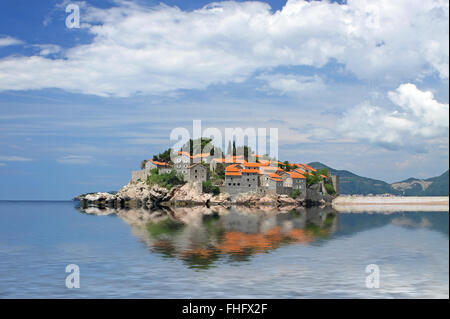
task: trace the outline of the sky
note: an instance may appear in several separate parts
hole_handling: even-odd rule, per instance
[[[444,0],[272,1],[237,1],[219,2],[178,0],[164,1],[111,1],[1,0],[0,5],[0,200],[65,200],[86,192],[117,190],[129,181],[132,170],[139,169],[140,161],[171,147],[170,132],[177,127],[192,128],[193,120],[202,120],[202,128],[278,128],[279,159],[296,162],[318,161],[337,169],[346,169],[360,175],[392,182],[412,177],[426,178],[442,174],[449,165],[449,1]],[[68,28],[66,7],[75,3],[80,9],[80,28]]]

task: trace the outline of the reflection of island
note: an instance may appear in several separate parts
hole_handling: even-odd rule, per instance
[[[133,234],[142,240],[150,250],[166,257],[183,260],[190,268],[208,268],[221,261],[246,261],[253,255],[272,251],[284,245],[301,244],[299,245],[321,244],[330,239],[345,236],[352,236],[357,233],[391,225],[413,229],[425,228],[449,235],[448,213],[428,212],[387,213],[351,213],[341,214],[330,208],[314,208],[276,209],[268,207],[252,208],[238,206],[228,209],[219,206],[212,208],[199,206],[187,208],[175,208],[151,211],[143,209],[134,209],[122,210],[89,208],[81,211],[85,213],[99,215],[115,214],[132,227]]]
[[[241,209],[237,208],[227,209],[211,209],[204,207],[193,208],[177,208],[168,210],[152,211],[141,209],[119,210],[116,214],[131,226],[134,235],[142,239],[152,251],[157,252],[166,257],[173,257],[181,259],[193,268],[210,268],[217,260],[245,261],[252,255],[271,251],[283,245],[296,244],[307,245],[320,239],[325,239],[337,229],[337,214],[331,209],[306,210],[302,208],[281,213],[272,209]]]

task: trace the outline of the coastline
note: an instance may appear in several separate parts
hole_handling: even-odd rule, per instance
[[[415,211],[438,212],[449,212],[449,197],[447,196],[424,197],[416,196],[374,196],[352,195],[341,195],[334,199],[331,206],[338,211],[343,213],[368,212],[400,212]]]

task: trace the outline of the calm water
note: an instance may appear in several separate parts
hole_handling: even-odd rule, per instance
[[[383,214],[360,213],[356,214],[338,213],[332,210],[294,210],[281,213],[248,209],[238,210],[179,209],[175,211],[163,211],[147,212],[143,210],[104,211],[94,216],[95,211],[81,212],[70,202],[0,202],[0,298],[19,298],[48,297],[65,298],[82,297],[105,298],[119,297],[134,298],[368,298],[449,298],[449,216],[447,212],[418,212]],[[65,284],[67,264],[76,264],[81,268],[81,289],[66,289]],[[365,284],[367,264],[377,264],[380,268],[380,289],[368,289]]]

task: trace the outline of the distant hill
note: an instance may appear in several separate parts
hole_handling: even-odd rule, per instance
[[[410,178],[404,181],[390,184],[383,181],[360,176],[346,170],[337,170],[319,162],[313,162],[308,164],[316,169],[327,168],[332,174],[340,176],[340,194],[359,194],[366,195],[371,194],[375,195],[387,193],[395,195],[416,196],[449,196],[449,170],[440,176],[423,180],[415,178]]]
[[[316,169],[327,168],[331,174],[340,176],[340,194],[359,194],[366,195],[371,194],[375,195],[388,193],[397,195],[401,195],[401,192],[395,189],[389,184],[383,181],[364,177],[355,174],[349,171],[345,170],[338,170],[327,166],[319,162],[312,162],[312,163],[307,164]]]
[[[426,179],[409,178],[409,179],[399,182],[391,184],[396,190],[401,191],[403,195],[410,196],[449,196],[449,169],[446,172],[439,176]]]

